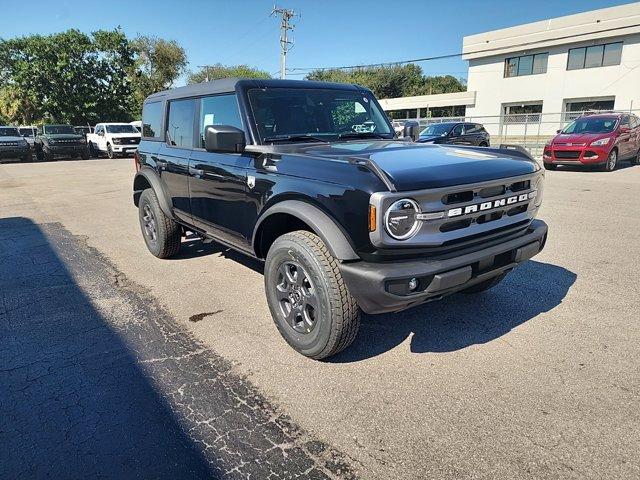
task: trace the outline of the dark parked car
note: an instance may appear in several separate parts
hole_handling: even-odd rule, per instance
[[[32,156],[30,147],[27,141],[20,133],[16,127],[6,126],[0,126],[0,160],[5,159],[13,159],[20,160],[27,162],[32,160]]]
[[[434,123],[429,125],[420,132],[418,143],[424,143],[467,145],[486,147],[490,146],[490,136],[481,124],[465,122],[445,122],[441,123]]]
[[[640,164],[640,120],[637,116],[630,114],[614,114],[608,113],[583,116],[570,123],[545,145],[543,157],[544,164],[547,169],[555,170],[558,165],[597,165],[606,171],[614,171],[619,161],[629,161],[635,164]]]
[[[38,127],[38,133],[34,145],[35,150],[38,160],[54,160],[55,156],[65,156],[73,158],[81,157],[84,159],[89,159],[89,151],[86,140],[83,135],[77,133],[72,125],[62,125],[46,124]]]
[[[489,148],[424,145],[396,138],[391,123],[370,91],[354,85],[306,81],[225,79],[153,94],[144,101],[142,141],[136,154],[137,173],[133,182],[133,201],[138,209],[141,231],[150,253],[163,259],[177,254],[187,230],[264,261],[264,279],[268,305],[278,330],[291,346],[308,357],[321,359],[341,351],[353,341],[358,330],[361,310],[368,313],[395,312],[457,292],[476,293],[492,288],[520,263],[534,256],[545,246],[547,225],[535,218],[542,201],[544,170],[527,153]],[[236,289],[229,285],[229,295],[236,295]],[[237,297],[238,302],[256,301]]]

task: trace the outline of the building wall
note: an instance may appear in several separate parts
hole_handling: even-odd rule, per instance
[[[566,99],[574,99],[600,97],[615,97],[614,109],[619,110],[640,109],[640,34],[628,35],[548,47],[469,60],[468,90],[476,92],[475,105],[467,107],[467,117],[487,117],[483,122],[492,135],[501,134],[499,118],[503,111],[503,104],[538,101],[542,101],[543,105],[540,128],[540,135],[549,135],[562,126],[565,119],[558,113],[564,110]],[[620,65],[574,70],[567,70],[568,52],[570,48],[624,41]],[[547,73],[534,75],[504,78],[504,67],[506,58],[527,54],[549,52]],[[522,125],[508,125],[509,133],[517,134],[523,129]],[[527,125],[531,134],[531,128],[537,129],[537,125]]]

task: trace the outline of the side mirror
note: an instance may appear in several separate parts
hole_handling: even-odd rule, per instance
[[[560,129],[559,129],[555,131],[557,132],[555,133],[560,134],[562,130]]]
[[[403,137],[410,137],[413,141],[417,141],[419,139],[420,127],[418,121],[408,121],[404,123],[403,132]]]
[[[205,127],[204,137],[205,149],[209,152],[242,153],[246,145],[244,131],[236,127],[228,125],[209,125]]]

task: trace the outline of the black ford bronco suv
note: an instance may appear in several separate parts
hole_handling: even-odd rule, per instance
[[[55,156],[67,156],[73,158],[80,157],[86,160],[90,158],[88,146],[84,135],[77,133],[72,125],[60,125],[46,124],[38,127],[38,132],[34,142],[34,147],[37,158],[41,161],[45,160],[49,161],[54,160]]]
[[[161,259],[177,254],[187,230],[264,261],[266,298],[277,328],[289,344],[304,355],[321,360],[346,348],[357,334],[361,313],[395,312],[460,291],[476,294],[495,285],[518,264],[537,254],[546,245],[547,225],[534,219],[542,201],[544,170],[524,152],[495,148],[428,145],[395,138],[394,129],[371,92],[359,86],[307,81],[226,79],[157,93],[147,98],[143,108],[143,133],[136,159],[133,200],[138,208],[143,237],[150,252]]]

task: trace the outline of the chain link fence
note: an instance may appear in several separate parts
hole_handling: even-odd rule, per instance
[[[572,121],[581,116],[599,113],[634,113],[640,117],[640,110],[610,111],[569,111],[550,113],[521,113],[490,116],[466,116],[427,118],[394,120],[395,122],[418,121],[422,129],[432,123],[457,122],[481,123],[491,136],[491,144],[495,146],[502,144],[514,144],[523,146],[535,157],[541,157],[546,143],[562,129]]]

